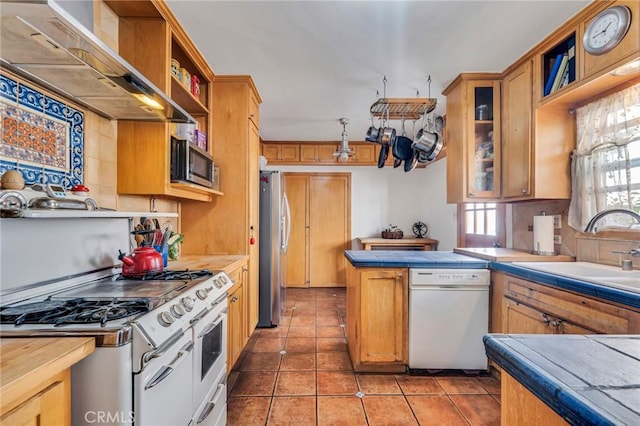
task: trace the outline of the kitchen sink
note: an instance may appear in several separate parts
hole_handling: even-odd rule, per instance
[[[522,267],[538,271],[566,277],[588,282],[621,289],[638,293],[640,293],[640,271],[636,270],[630,271],[625,271],[618,267],[585,262],[515,262],[512,264]]]

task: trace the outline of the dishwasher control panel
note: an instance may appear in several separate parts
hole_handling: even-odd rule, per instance
[[[469,285],[488,286],[490,281],[490,271],[486,269],[421,269],[411,268],[409,276],[409,285],[423,286],[449,284],[462,284]]]

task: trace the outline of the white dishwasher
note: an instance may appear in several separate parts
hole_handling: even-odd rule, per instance
[[[482,338],[488,332],[490,271],[486,269],[415,269],[411,268],[409,279],[409,369],[442,369],[487,370],[487,359]]]

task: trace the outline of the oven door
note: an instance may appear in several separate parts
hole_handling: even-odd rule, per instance
[[[134,413],[136,426],[187,425],[192,415],[192,392],[193,350],[194,346],[191,333],[179,332],[155,350],[144,355],[149,361],[140,373],[134,375]]]
[[[191,426],[221,426],[226,425],[227,413],[227,409],[226,405],[227,399],[226,376],[226,370],[222,370],[216,379],[214,387],[206,397],[196,412],[191,422]]]
[[[194,346],[193,385],[193,403],[192,410],[196,410],[217,383],[216,380],[222,371],[226,374],[227,342],[227,294],[225,293],[214,302],[210,308],[195,318],[192,324]]]

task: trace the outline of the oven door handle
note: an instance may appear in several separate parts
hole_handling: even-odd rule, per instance
[[[185,355],[192,351],[194,346],[193,341],[189,341],[180,349],[176,356],[169,365],[162,367],[149,381],[145,386],[145,390],[149,389],[157,385],[172,373],[177,366],[185,359]]]
[[[162,344],[156,349],[152,351],[145,353],[142,358],[143,366],[145,365],[153,359],[159,357],[163,355],[179,340],[183,337],[184,333],[182,330],[180,330],[170,337],[167,341]]]
[[[211,323],[197,336],[198,340],[207,334],[217,326],[226,316],[227,308],[224,308],[212,323]]]
[[[225,388],[224,384],[220,383],[216,392],[210,401],[208,402],[206,407],[198,418],[196,424],[202,423],[209,415],[215,406]],[[224,382],[224,377],[223,380]]]

